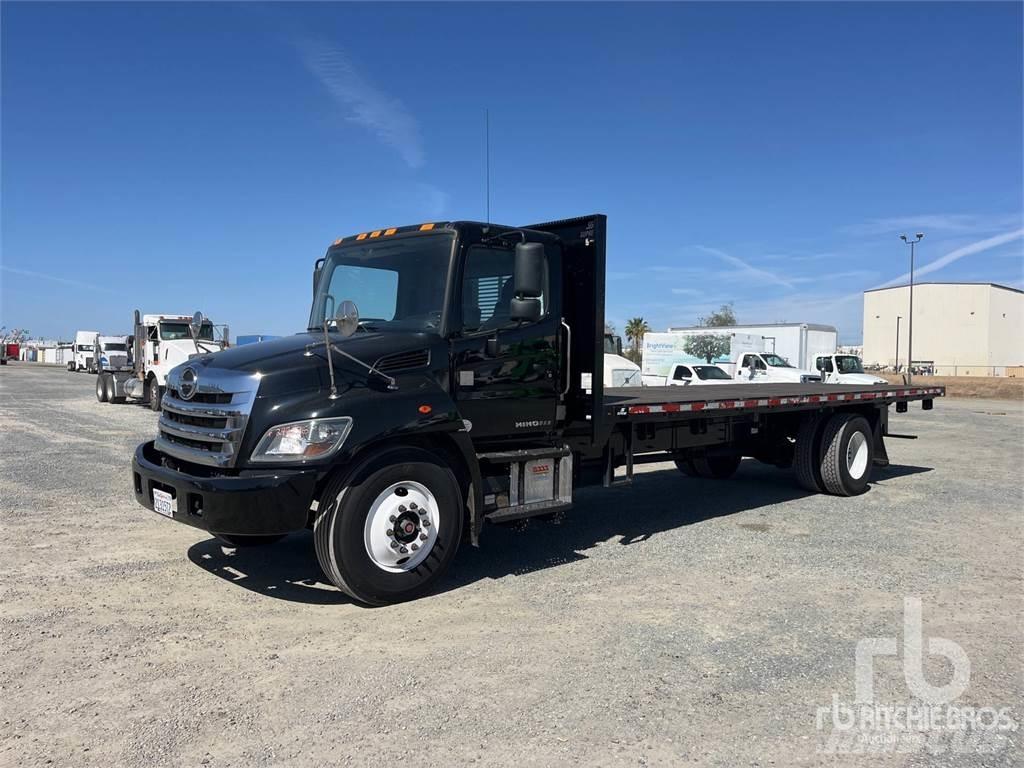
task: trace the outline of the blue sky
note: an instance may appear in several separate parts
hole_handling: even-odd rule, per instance
[[[722,302],[734,301],[740,322],[808,321],[837,324],[843,342],[861,339],[861,291],[902,279],[909,257],[897,234],[919,229],[927,233],[918,253],[919,280],[990,281],[1024,287],[1022,236],[1022,4],[495,4],[4,4],[2,8],[2,324],[67,339],[77,327],[127,333],[132,309],[191,313],[197,307],[238,333],[290,333],[306,326],[312,263],[335,237],[378,227],[484,215],[483,110],[491,113],[492,219],[517,225],[597,211],[610,215],[608,317],[621,330],[627,317],[643,315],[655,329],[690,323]]]

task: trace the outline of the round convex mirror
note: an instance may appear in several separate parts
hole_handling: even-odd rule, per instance
[[[204,317],[201,311],[196,311],[192,317],[190,328],[193,338],[198,338],[204,321]]]
[[[355,333],[358,327],[359,317],[357,306],[351,300],[343,300],[339,305],[335,315],[335,319],[338,332],[344,337],[348,337]]]

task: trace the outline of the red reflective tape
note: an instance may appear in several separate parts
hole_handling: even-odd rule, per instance
[[[782,400],[778,398],[769,398],[768,403],[769,406],[779,406],[782,404]]]
[[[680,411],[680,404],[666,404],[663,408],[665,412],[676,412]]]
[[[692,404],[690,408],[694,411],[704,410],[706,404],[698,402]]]
[[[648,407],[644,406],[631,406],[629,409],[630,414],[645,414],[649,413]]]

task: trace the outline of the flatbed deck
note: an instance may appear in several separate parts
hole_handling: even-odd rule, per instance
[[[799,410],[819,408],[822,403],[851,403],[863,401],[907,402],[917,400],[928,400],[945,395],[945,388],[940,386],[900,385],[852,385],[809,383],[805,384],[794,383],[734,384],[708,385],[612,388],[604,391],[604,405],[607,416],[620,418],[634,416],[700,412],[714,410],[747,411],[772,410]]]

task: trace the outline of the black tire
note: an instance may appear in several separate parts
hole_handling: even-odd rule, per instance
[[[867,490],[874,459],[874,442],[871,427],[864,417],[853,414],[840,413],[833,416],[825,426],[821,441],[823,452],[820,465],[823,484],[828,493],[841,496],[850,496],[862,494]]]
[[[806,414],[801,422],[796,441],[794,452],[793,465],[798,483],[806,490],[816,493],[824,493],[826,489],[821,476],[821,439],[824,421],[819,413]]]
[[[164,389],[158,383],[157,378],[151,378],[147,388],[148,394],[148,403],[151,410],[158,413],[161,409],[162,398]]]
[[[75,370],[75,363],[72,361],[67,364],[67,368],[69,372],[74,372]]]
[[[700,477],[710,479],[725,479],[731,477],[739,467],[742,456],[725,454],[723,455],[699,455],[693,458],[693,465]]]
[[[96,384],[96,392],[97,400],[101,403],[109,402],[109,391],[107,385],[107,375],[101,375],[97,377]]]
[[[699,477],[699,475],[692,458],[687,457],[685,458],[678,458],[674,459],[674,463],[681,472],[690,477]]]
[[[334,585],[357,601],[376,606],[406,601],[425,593],[447,569],[455,555],[462,537],[465,515],[463,497],[458,483],[451,470],[426,451],[412,449],[387,453],[363,463],[352,473],[340,473],[328,485],[320,499],[320,506],[314,524],[314,539],[318,561],[326,576]],[[424,560],[413,569],[396,572],[384,570],[371,559],[364,539],[367,517],[376,499],[390,487],[404,482],[417,483],[427,488],[437,502],[437,537]]]
[[[241,535],[215,534],[213,535],[225,545],[232,548],[249,548],[269,545],[277,542],[284,538],[285,534],[269,535]]]

